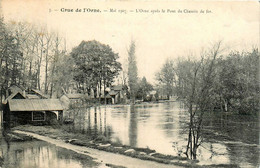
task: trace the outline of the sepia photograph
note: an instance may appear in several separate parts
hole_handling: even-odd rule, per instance
[[[209,1],[127,0],[0,0],[0,151],[0,168],[209,168],[260,168],[260,83],[259,79],[260,37],[260,5],[257,0]]]

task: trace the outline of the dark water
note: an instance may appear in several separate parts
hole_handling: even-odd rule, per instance
[[[99,165],[95,162],[90,157],[78,154],[72,151],[57,147],[56,146],[46,142],[33,140],[34,141],[18,142],[7,142],[1,134],[0,137],[1,142],[0,157],[0,167],[7,168],[70,168],[68,167],[77,168],[90,168],[99,167]]]
[[[103,135],[115,142],[136,147],[148,147],[155,150],[160,153],[176,155],[183,155],[187,142],[188,133],[187,133],[188,113],[180,102],[170,102],[168,103],[134,105],[136,106],[125,105],[94,107],[90,109],[83,109],[70,114],[70,117],[76,116],[75,118],[75,122],[70,129],[74,131],[79,131],[85,134],[89,134],[93,136]],[[245,116],[237,116],[219,112],[206,115],[204,120],[205,128],[203,142],[202,146],[198,150],[198,159],[200,160],[200,164],[237,164],[242,167],[258,167],[260,162],[259,157],[259,122],[257,118]]]

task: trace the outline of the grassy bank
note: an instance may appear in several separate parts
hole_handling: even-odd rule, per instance
[[[135,148],[125,145],[114,143],[109,140],[105,137],[100,135],[94,138],[85,134],[67,132],[66,127],[60,128],[54,128],[50,126],[40,126],[22,125],[24,126],[19,126],[12,129],[13,130],[18,130],[30,132],[56,139],[59,139],[71,144],[92,148],[109,152],[116,153],[140,159],[145,160],[153,161],[166,164],[170,164],[187,167],[195,167],[193,168],[200,167],[239,167],[235,165],[217,165],[201,166],[196,164],[196,162],[188,160],[187,158],[178,156],[166,155],[158,153],[154,150],[147,148]]]

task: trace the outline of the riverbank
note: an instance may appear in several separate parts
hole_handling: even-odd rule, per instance
[[[154,150],[147,148],[135,148],[117,143],[113,143],[103,136],[99,136],[95,138],[93,138],[87,135],[79,133],[74,133],[68,132],[61,128],[53,128],[49,126],[35,126],[26,125],[22,126],[19,126],[12,129],[12,131],[18,130],[20,131],[34,133],[34,134],[50,138],[56,140],[58,140],[62,142],[80,147],[85,147],[117,154],[128,156],[139,159],[144,160],[156,162],[162,164],[175,166],[190,167],[238,167],[235,165],[197,165],[195,161],[191,161],[184,157],[168,155],[165,155],[158,153]]]

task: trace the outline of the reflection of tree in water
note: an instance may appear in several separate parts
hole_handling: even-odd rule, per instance
[[[226,144],[226,145],[229,150],[228,150],[231,162],[236,163],[251,163],[252,168],[253,167],[257,167],[260,165],[260,161],[259,154],[260,154],[259,149],[256,145],[242,144]],[[249,164],[248,167],[250,167]]]
[[[100,135],[104,135],[105,137],[110,138],[112,133],[112,128],[109,126],[107,126],[107,117],[106,108],[104,108],[104,109],[98,106],[95,107],[90,108],[89,107],[85,113],[85,116],[83,116],[85,125],[86,131],[87,134],[90,135],[95,138],[96,137]]]
[[[130,118],[129,133],[129,145],[135,147],[137,144],[137,128],[138,130],[137,125],[137,109],[135,112],[135,107],[132,105],[131,104],[130,111]]]
[[[89,168],[90,167],[98,167],[98,163],[94,162],[92,158],[66,149],[57,147],[54,145],[41,141],[37,141],[32,141],[14,142],[10,142],[10,147],[8,148],[1,140],[1,149],[2,157],[0,153],[0,158],[5,157],[5,161],[0,159],[0,166],[14,168],[19,167],[23,168],[36,167],[41,167],[43,166],[47,168],[58,167],[70,167],[72,166]]]
[[[107,139],[111,140],[113,130],[111,126],[107,126],[106,131],[104,134],[106,138],[109,138]]]
[[[227,140],[240,141],[246,143],[254,144],[258,144],[259,142],[259,136],[258,121],[254,119],[250,116],[245,116],[231,115],[221,112],[217,112],[219,113],[211,113],[211,115],[205,117],[204,124],[204,129],[206,133],[210,131],[212,132],[204,135],[209,140]],[[218,136],[215,135],[217,134]]]
[[[95,105],[94,110],[94,137],[96,137],[98,132],[97,127],[97,108]]]
[[[78,118],[79,116],[79,130],[83,135],[85,132],[85,109],[82,109],[81,107],[79,114]]]
[[[164,106],[164,108],[160,110],[161,115],[159,119],[159,124],[162,124],[162,128],[165,132],[167,137],[172,137],[174,132],[173,131],[175,127],[174,126],[174,115],[172,110],[174,109],[174,106],[171,105],[173,104],[167,103],[167,106]]]
[[[104,110],[104,116],[103,114],[104,118],[103,117],[104,125],[104,130],[103,134],[106,138],[111,139],[112,131],[112,127],[108,125],[107,124],[107,115],[106,106]],[[101,126],[102,128],[102,125]],[[102,130],[101,131],[102,133]]]
[[[101,134],[103,133],[102,130],[102,115],[100,105],[99,108],[99,120],[100,126],[99,127],[100,129],[99,130]]]
[[[92,131],[91,126],[91,113],[90,115],[91,111],[90,113],[90,108],[87,108],[87,134],[90,135],[91,135],[91,129]]]
[[[210,147],[204,148],[211,153],[211,160],[215,156],[225,155],[225,157],[228,157],[231,163],[250,163],[252,167],[256,167],[260,164],[259,155],[260,153],[257,145],[259,141],[258,122],[250,116],[241,116],[227,113],[223,112],[212,112],[205,117],[204,122],[203,137],[203,141],[211,143]],[[224,142],[226,148],[228,153],[220,153],[218,147],[212,146],[212,143],[215,143],[217,141]],[[233,143],[238,142],[240,143]]]
[[[1,148],[0,163],[0,167],[2,167],[4,163],[5,154],[3,153],[5,153],[4,150],[3,145],[2,145],[5,141],[4,135],[4,131],[3,133],[1,127],[0,129],[0,138]],[[8,149],[10,148],[9,146]]]
[[[167,111],[164,116],[163,119],[162,123],[164,123],[163,125],[163,129],[166,130],[167,135],[171,135],[173,134],[174,124],[174,119],[173,119],[174,117],[172,112],[171,111]]]
[[[143,123],[147,122],[148,118],[150,118],[151,114],[150,113],[150,108],[152,107],[145,105],[141,106],[144,108],[140,108],[143,110],[139,111],[139,121],[141,122],[145,122]]]

